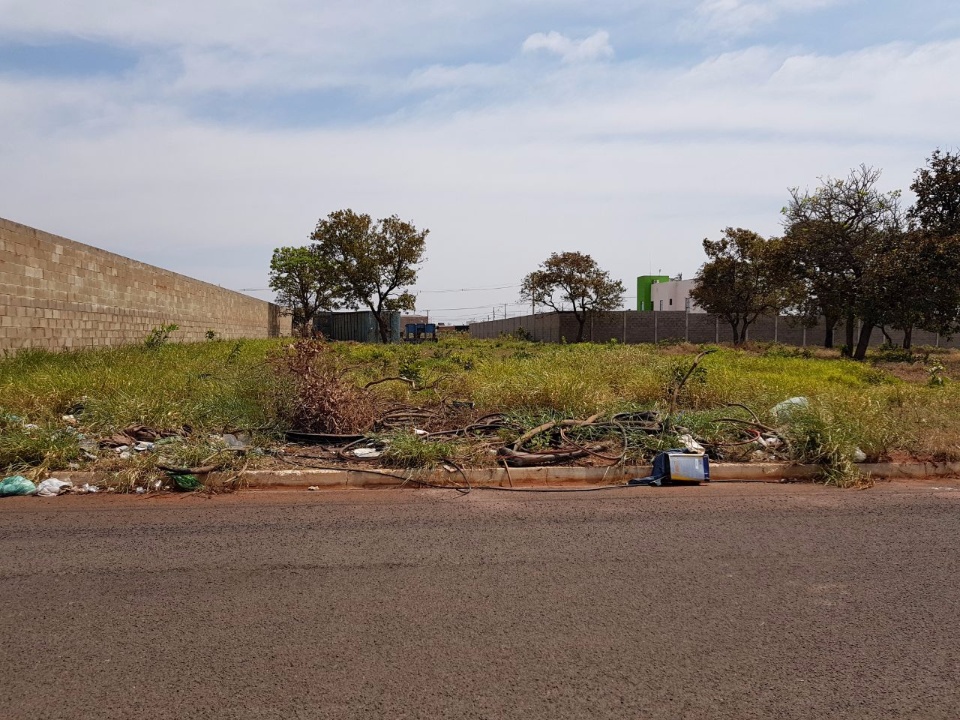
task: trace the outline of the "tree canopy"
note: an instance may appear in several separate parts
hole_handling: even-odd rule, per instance
[[[916,202],[908,213],[909,218],[923,231],[941,238],[960,235],[960,152],[943,152],[937,148],[927,160],[927,165],[918,170],[910,187],[916,196]]]
[[[390,341],[389,314],[395,311],[415,309],[416,297],[405,289],[415,282],[419,266],[424,261],[425,239],[430,230],[419,230],[411,223],[400,220],[396,215],[374,221],[370,216],[347,209],[333,212],[319,221],[311,237],[314,244],[310,249],[333,268],[338,275],[342,303],[347,306],[368,308],[375,316],[382,342]]]
[[[727,227],[720,240],[703,239],[703,247],[708,259],[698,272],[691,297],[702,309],[723,319],[731,326],[734,345],[740,345],[746,340],[748,327],[764,314],[777,312],[785,306],[788,296],[785,269],[781,261],[782,241],[778,238],[766,239],[751,230]]]
[[[340,291],[336,273],[327,261],[309,248],[302,247],[281,247],[274,250],[270,265],[269,284],[276,294],[276,303],[291,310],[294,328],[305,334],[309,331],[317,311],[335,307]]]
[[[620,280],[613,280],[607,271],[602,270],[591,256],[578,252],[552,253],[541,265],[539,269],[528,274],[522,281],[520,296],[521,300],[547,306],[558,312],[569,306],[578,323],[577,343],[583,341],[585,321],[595,313],[613,310],[620,307],[626,289]]]
[[[884,280],[889,274],[884,266],[903,238],[903,215],[900,209],[899,191],[881,192],[877,186],[881,171],[861,164],[843,179],[823,178],[814,192],[791,189],[790,203],[783,211],[785,218],[785,232],[792,277],[803,288],[796,302],[806,316],[823,316],[828,330],[826,344],[832,344],[832,328],[841,320],[846,320],[846,346],[858,360],[864,357],[873,329],[884,324],[883,309],[886,303]],[[860,338],[854,338],[856,318],[861,320]]]

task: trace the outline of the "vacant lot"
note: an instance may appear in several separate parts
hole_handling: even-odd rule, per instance
[[[135,482],[166,466],[184,469],[253,467],[276,464],[287,431],[362,435],[368,453],[378,464],[409,467],[453,463],[464,467],[503,463],[498,451],[524,437],[517,450],[554,455],[561,462],[599,464],[643,461],[688,435],[706,445],[715,458],[738,461],[765,458],[821,463],[839,476],[849,473],[851,459],[960,459],[960,384],[960,354],[952,350],[879,351],[863,364],[840,358],[838,353],[771,345],[740,350],[687,346],[541,345],[520,340],[478,341],[456,338],[423,345],[293,344],[291,340],[160,344],[58,354],[26,352],[0,360],[0,469],[39,473],[69,467],[110,469]],[[162,441],[162,446],[122,456],[114,448],[142,438]],[[549,427],[531,435],[528,431],[545,423],[589,419],[589,424]],[[807,399],[778,413],[773,407],[793,396]],[[354,458],[330,449],[324,457],[332,463]]]

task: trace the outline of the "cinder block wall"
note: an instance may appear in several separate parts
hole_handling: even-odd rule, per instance
[[[175,340],[202,341],[209,329],[224,338],[264,338],[290,334],[290,316],[281,316],[277,305],[0,218],[0,351],[34,348],[57,349],[141,343],[154,328],[171,323],[179,326]]]

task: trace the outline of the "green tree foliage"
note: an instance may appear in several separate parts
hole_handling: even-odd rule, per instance
[[[917,199],[908,212],[911,229],[899,251],[889,258],[890,271],[894,278],[892,289],[894,296],[909,299],[893,309],[893,325],[905,331],[904,348],[911,347],[911,330],[914,326],[949,336],[960,329],[960,185],[960,153],[943,152],[937,148],[930,156],[925,167],[918,169],[910,187]]]
[[[520,296],[521,300],[547,306],[558,312],[569,305],[578,323],[577,342],[582,342],[586,320],[593,314],[616,309],[620,307],[626,289],[621,281],[611,279],[609,273],[601,269],[591,256],[578,252],[554,253],[540,265],[539,269],[527,275],[522,282]]]
[[[341,296],[345,305],[355,307],[366,306],[375,315],[382,342],[390,341],[390,312],[415,309],[416,297],[404,289],[415,282],[419,266],[424,261],[425,243],[429,230],[417,230],[413,224],[400,220],[396,215],[375,221],[370,216],[347,209],[330,213],[328,217],[319,221],[311,237],[313,242],[312,251],[330,265],[336,272],[341,286]]]
[[[764,314],[777,312],[786,305],[788,294],[784,265],[781,255],[783,242],[778,238],[767,239],[748,229],[727,227],[720,240],[703,240],[703,246],[708,259],[698,272],[691,297],[704,310],[721,318],[731,326],[734,345],[740,345],[745,341],[748,327]]]
[[[904,331],[903,348],[910,349],[912,342],[912,331],[915,327],[948,336],[960,330],[958,315],[960,308],[960,235],[941,236],[915,229],[904,234],[901,241],[882,257],[878,259],[875,282],[877,286],[876,299],[877,308],[885,323]]]
[[[822,178],[820,186],[812,192],[792,188],[790,204],[782,211],[785,217],[785,235],[792,276],[802,289],[795,299],[796,306],[808,318],[824,316],[828,330],[825,345],[832,346],[832,328],[841,320],[846,320],[846,340],[848,349],[856,345],[854,357],[863,360],[873,329],[886,323],[884,315],[888,298],[883,294],[891,272],[885,264],[904,238],[898,191],[885,193],[876,188],[881,171],[861,164],[843,179]],[[860,338],[854,338],[856,318],[861,320]]]
[[[937,148],[932,154],[925,167],[918,170],[910,187],[916,196],[916,202],[907,215],[913,223],[926,233],[944,237],[960,235],[960,153],[943,152]]]
[[[316,313],[320,310],[334,307],[340,290],[336,273],[328,261],[308,247],[281,247],[274,250],[270,265],[269,284],[276,294],[276,300],[279,305],[289,309],[293,317],[293,326],[302,334],[308,334]]]

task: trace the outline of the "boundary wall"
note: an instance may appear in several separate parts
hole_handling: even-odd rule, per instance
[[[61,349],[141,343],[156,326],[178,324],[177,340],[200,341],[210,329],[224,339],[277,337],[290,334],[291,317],[281,315],[279,306],[179,274],[0,218],[0,352],[26,348]]]
[[[654,343],[665,341],[684,341],[697,344],[712,343],[732,343],[732,331],[729,324],[713,315],[680,311],[641,311],[628,310],[608,312],[589,318],[584,329],[584,341],[605,342],[613,340],[627,344]],[[521,329],[538,342],[574,342],[577,336],[578,324],[572,312],[520,316],[470,324],[470,336],[477,338],[496,338],[503,334],[512,334]],[[823,345],[825,330],[822,322],[811,328],[802,328],[789,316],[766,316],[759,319],[748,328],[747,340],[758,342],[774,342],[801,347]],[[914,329],[912,341],[914,346],[960,347],[960,338],[947,339],[936,334]],[[880,346],[886,341],[880,329],[874,329],[871,339],[871,346]],[[895,343],[902,343],[903,331],[887,331]],[[842,344],[843,328],[839,326],[835,331],[835,344]]]

